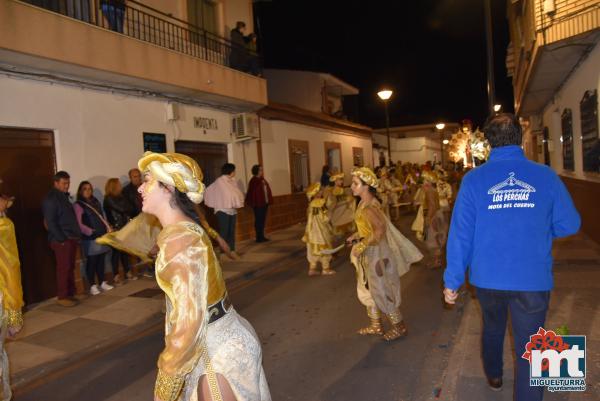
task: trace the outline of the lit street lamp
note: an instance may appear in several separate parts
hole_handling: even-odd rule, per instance
[[[441,154],[440,161],[443,169],[444,163],[444,145],[447,141],[444,139],[444,135],[443,131],[445,127],[445,123],[440,122],[435,125],[436,128],[440,134],[441,145],[440,152],[441,150]]]
[[[502,105],[499,104],[495,104],[493,108],[495,113],[497,113],[502,109]]]
[[[379,97],[384,103],[385,111],[386,127],[388,147],[388,162],[390,166],[392,162],[391,155],[391,144],[389,126],[389,119],[388,102],[392,95],[393,91],[388,89],[384,89],[376,93]]]

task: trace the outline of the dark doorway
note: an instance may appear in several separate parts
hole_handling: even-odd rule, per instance
[[[54,139],[52,131],[10,128],[0,128],[0,176],[4,181],[1,188],[2,193],[15,197],[14,205],[8,210],[8,216],[14,221],[21,265],[22,282],[25,302],[30,304],[54,297],[56,293],[56,284],[54,259],[47,243],[47,234],[44,228],[41,206],[44,198],[50,188],[55,169]]]
[[[548,127],[544,127],[543,132],[543,143],[544,163],[545,165],[550,166],[551,164],[550,154],[549,147],[549,131]]]
[[[221,174],[221,168],[228,161],[227,144],[190,141],[175,141],[175,151],[186,155],[192,158],[198,163],[202,170],[204,178],[203,181],[207,187],[217,179]],[[212,227],[217,227],[216,220],[212,213],[206,213],[207,220]]]

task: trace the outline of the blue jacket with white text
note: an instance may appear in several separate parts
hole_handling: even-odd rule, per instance
[[[548,167],[528,160],[519,146],[505,146],[492,149],[489,161],[465,175],[453,210],[447,247],[447,265],[444,275],[445,287],[456,290],[463,284],[468,266],[470,283],[481,288],[501,290],[528,291],[545,291],[553,289],[552,263],[552,242],[554,238],[576,234],[580,226],[580,217],[565,186],[556,173]]]

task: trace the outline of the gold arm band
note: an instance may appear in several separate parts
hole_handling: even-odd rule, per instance
[[[367,247],[366,241],[363,239],[357,244],[355,246],[356,251],[358,254],[359,255],[363,253]]]
[[[207,233],[209,236],[211,238],[215,240],[219,237],[218,231],[217,233],[214,229],[210,228],[212,227],[207,227]]]
[[[170,376],[159,370],[156,381],[155,385],[155,389],[154,393],[156,397],[163,401],[176,401],[183,387],[184,381],[184,377],[178,376]]]
[[[8,310],[6,316],[7,314],[7,325],[10,327],[22,327],[23,325],[23,315],[21,311],[19,310]]]

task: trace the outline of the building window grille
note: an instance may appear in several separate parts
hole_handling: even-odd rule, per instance
[[[562,140],[563,160],[563,170],[574,171],[574,157],[573,134],[573,130],[572,113],[571,109],[565,109],[561,117]]]
[[[597,90],[587,90],[580,103],[580,111],[582,144],[583,170],[586,172],[600,172],[600,147],[598,117],[598,107]]]

